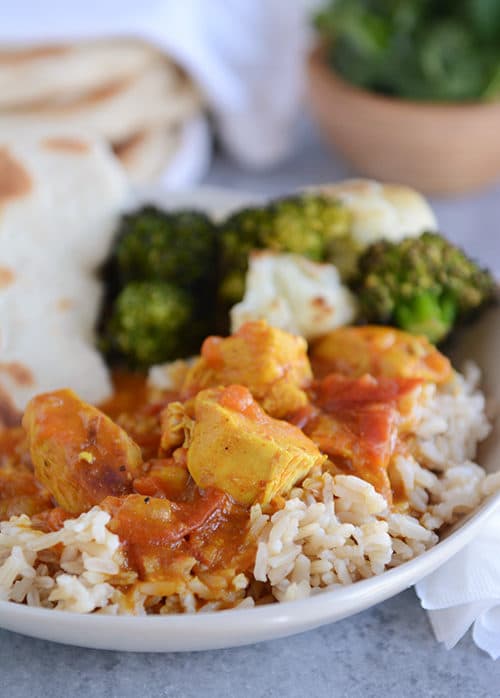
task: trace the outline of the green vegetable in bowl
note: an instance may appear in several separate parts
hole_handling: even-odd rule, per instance
[[[326,196],[309,193],[305,193],[277,200],[266,206],[243,209],[233,214],[225,221],[220,230],[221,278],[219,286],[219,297],[224,304],[230,305],[241,300],[245,286],[245,277],[250,251],[258,249],[268,249],[279,252],[289,252],[302,255],[315,261],[333,261],[330,246],[334,241],[341,238],[347,240],[352,216],[340,203]]]
[[[132,367],[142,368],[147,366],[176,358],[184,354],[186,344],[189,344],[192,332],[193,302],[188,293],[166,282],[142,281],[144,282],[132,282],[125,286],[116,299],[109,319],[106,325],[102,343],[107,354],[119,358]]]
[[[500,3],[495,0],[389,0],[330,0],[314,20],[332,67],[347,80],[359,86],[378,92],[410,99],[440,101],[473,101],[500,98]]]
[[[130,280],[161,280],[177,284],[182,287],[188,287],[207,278],[213,273],[216,251],[216,228],[210,219],[206,214],[192,210],[182,210],[172,213],[160,210],[153,206],[149,205],[123,217],[115,251],[116,264],[119,276],[124,283]]]
[[[407,238],[397,243],[382,241],[371,245],[363,254],[360,260],[360,270],[356,288],[364,320],[375,323],[392,324],[412,333],[426,335],[430,341],[436,343],[445,339],[457,322],[465,318],[493,297],[495,286],[494,280],[489,272],[480,268],[458,248],[437,233],[426,233],[416,238]]]

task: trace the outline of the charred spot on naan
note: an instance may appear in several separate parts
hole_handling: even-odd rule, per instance
[[[79,153],[85,153],[89,152],[89,145],[84,141],[76,138],[64,137],[52,137],[42,140],[42,146],[49,150],[78,154]]]
[[[29,110],[18,109],[17,113],[23,116],[29,111],[33,112],[36,111],[45,118],[50,118],[54,116],[70,116],[74,113],[94,106],[113,98],[121,92],[125,90],[134,79],[129,76],[97,87],[91,90],[82,93],[67,101],[56,102],[48,96],[29,101]],[[55,140],[59,140],[58,136]]]
[[[70,298],[66,297],[62,297],[57,301],[56,305],[56,309],[61,312],[65,312],[71,310],[74,306],[74,300]]]
[[[27,47],[29,48],[10,50],[0,50],[0,65],[8,65],[31,61],[37,59],[56,56],[60,56],[70,51],[69,46],[59,45],[48,45]]]
[[[133,159],[136,149],[141,146],[146,137],[145,131],[139,131],[123,141],[113,144],[113,151],[120,161],[125,164],[131,159]]]
[[[29,173],[20,162],[16,160],[6,147],[0,147],[0,206],[10,200],[24,197],[30,193],[33,187],[33,182]]]
[[[16,276],[15,271],[9,267],[5,266],[0,266],[0,290],[4,289],[14,283]]]

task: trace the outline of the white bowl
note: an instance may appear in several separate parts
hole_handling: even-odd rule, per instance
[[[488,498],[472,515],[463,519],[433,548],[401,566],[375,577],[329,591],[325,590],[308,599],[241,610],[233,610],[193,615],[175,615],[138,617],[126,616],[82,615],[60,611],[32,608],[8,602],[0,602],[0,627],[38,638],[69,644],[102,649],[134,651],[187,651],[233,647],[286,636],[340,620],[366,609],[408,588],[440,566],[472,540],[488,517],[500,504],[500,494]],[[477,361],[483,372],[484,387],[488,396],[500,403],[500,373],[497,366],[500,353],[500,307],[495,306],[482,316],[479,322],[463,331],[454,346],[453,357],[458,368],[466,357]],[[169,207],[189,205],[208,208],[219,214],[246,203],[254,198],[217,190],[202,190],[188,194],[154,193],[155,201]],[[492,434],[481,448],[479,462],[489,473],[500,469],[500,427],[497,420]]]

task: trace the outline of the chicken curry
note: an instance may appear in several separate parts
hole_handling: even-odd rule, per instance
[[[394,502],[404,507],[404,494],[391,474],[391,461],[396,453],[405,451],[411,412],[425,382],[444,383],[451,374],[450,362],[425,340],[388,327],[346,327],[335,330],[312,346],[308,355],[306,341],[260,322],[251,322],[229,338],[208,337],[195,364],[182,366],[173,391],[148,388],[145,378],[137,375],[117,375],[114,398],[97,408],[82,401],[69,389],[36,396],[27,406],[21,426],[0,429],[0,520],[22,512],[30,515],[42,531],[58,530],[65,520],[98,505],[112,516],[107,527],[121,539],[125,563],[135,579],[156,585],[154,593],[167,596],[177,577],[194,568],[208,579],[213,571],[234,575],[252,569],[256,547],[249,533],[250,509],[256,503],[269,513],[281,507],[284,496],[314,468],[355,475],[372,484],[390,505]]]

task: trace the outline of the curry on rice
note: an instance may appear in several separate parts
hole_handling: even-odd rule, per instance
[[[305,340],[260,322],[249,322],[230,338],[207,337],[197,360],[163,367],[162,388],[138,374],[116,374],[114,396],[97,409],[67,389],[39,395],[27,405],[21,425],[0,431],[0,515],[3,520],[0,536],[0,598],[67,610],[118,613],[163,613],[228,608],[302,597],[324,587],[356,581],[403,562],[437,542],[439,530],[475,505],[495,484],[472,462],[477,442],[488,434],[489,426],[484,414],[484,398],[475,388],[476,377],[463,378],[429,341],[392,328],[363,326],[338,328],[312,345],[309,356]],[[447,452],[440,441],[458,418],[463,426]]]

